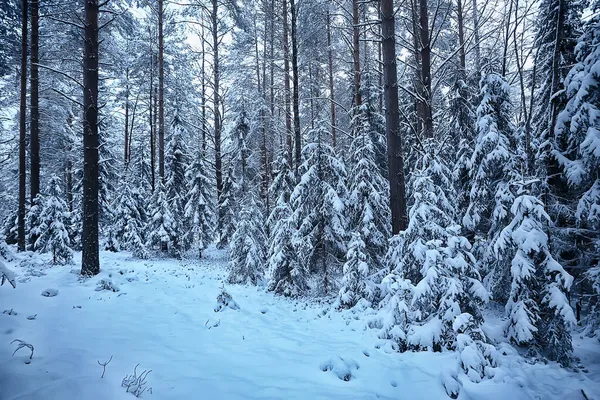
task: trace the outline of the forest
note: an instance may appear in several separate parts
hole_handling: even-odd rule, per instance
[[[592,400],[600,392],[600,0],[3,0],[0,6],[0,278],[14,289],[0,289],[0,331],[19,345],[0,349],[0,397],[15,398],[120,398],[107,387],[94,373],[49,392],[28,391],[53,359],[84,350],[94,356],[134,365],[142,359],[117,360],[127,349],[112,350],[99,336],[116,339],[130,328],[123,317],[112,329],[100,323],[121,310],[147,346],[163,346],[169,335],[156,338],[141,328],[154,323],[146,307],[152,307],[166,332],[180,332],[182,340],[225,331],[226,336],[207,340],[237,341],[240,369],[253,367],[253,355],[238,339],[278,354],[291,348],[277,344],[289,334],[302,343],[315,340],[313,354],[326,351],[329,339],[307,338],[302,330],[335,331],[340,353],[314,370],[334,372],[342,382],[360,381],[357,393],[307,380],[285,388],[283,367],[279,392],[260,391],[251,383],[241,392],[209,385],[213,398],[482,398],[551,398]],[[402,368],[403,359],[423,367],[436,388],[402,392],[412,379],[391,378],[383,392],[357,371],[383,379],[377,370],[363,369],[343,352],[352,347],[363,365],[367,357],[389,375]],[[197,382],[169,386],[169,377],[147,386],[148,370],[124,378],[118,396],[189,398],[204,386]],[[256,318],[276,318],[283,325],[255,326]],[[173,310],[195,322],[169,324]],[[61,333],[82,337],[79,344],[62,343]],[[33,314],[30,322],[18,320],[18,310]],[[193,311],[207,295],[208,311]],[[265,370],[278,368],[269,358],[260,364]],[[166,354],[154,362],[169,370]],[[264,342],[252,335],[266,328]],[[537,381],[558,385],[554,392]],[[187,335],[172,326],[191,328]]]

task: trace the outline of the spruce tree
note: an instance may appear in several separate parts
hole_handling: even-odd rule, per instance
[[[343,267],[343,277],[338,299],[338,308],[351,308],[364,301],[368,307],[375,297],[375,285],[369,278],[369,266],[367,262],[367,254],[365,242],[362,237],[361,233],[353,233],[351,237],[346,255],[346,262]]]
[[[565,294],[570,290],[573,279],[555,259],[550,252],[546,227],[550,220],[543,203],[536,197],[531,195],[530,182],[515,182],[511,189],[515,191],[515,201],[511,208],[512,220],[503,230],[493,245],[497,257],[507,257],[511,260],[511,275],[510,292],[506,307],[506,313],[509,319],[505,332],[510,341],[518,345],[527,346],[532,353],[538,352],[542,355],[566,365],[570,362],[572,350],[570,324],[576,322],[573,313]]]
[[[256,285],[262,283],[264,279],[264,267],[266,260],[266,237],[263,226],[264,220],[261,208],[256,202],[252,193],[247,193],[247,198],[242,206],[237,218],[237,224],[236,229],[231,239],[229,254],[229,263],[230,271],[227,279],[229,283],[243,283]]]
[[[147,229],[148,234],[146,244],[149,249],[159,248],[162,252],[169,252],[175,256],[179,256],[178,242],[180,233],[177,219],[174,216],[171,207],[172,203],[168,201],[165,191],[164,185],[160,183],[150,200],[149,209],[149,219]]]
[[[148,258],[148,253],[145,244],[145,225],[146,227],[145,203],[131,180],[131,175],[126,173],[125,177],[122,180],[117,193],[117,198],[112,212],[113,216],[113,221],[110,230],[110,234],[114,242],[118,245],[118,249],[130,250],[136,258]]]
[[[228,245],[236,228],[236,216],[238,211],[238,207],[236,195],[239,186],[235,174],[233,166],[231,164],[227,170],[227,172],[223,184],[223,188],[219,202],[219,214],[217,230],[218,236],[217,243],[217,247],[221,249]]]
[[[37,225],[32,227],[31,233],[37,236],[35,243],[35,250],[42,252],[52,252],[52,259],[54,264],[60,264],[71,263],[73,256],[73,252],[70,246],[70,240],[66,225],[69,221],[70,215],[66,203],[62,198],[61,180],[54,175],[50,178],[41,202],[41,210],[37,219]]]
[[[341,272],[341,264],[346,251],[346,229],[345,202],[347,195],[347,189],[345,185],[346,173],[344,165],[337,157],[334,149],[325,142],[328,132],[323,126],[319,125],[309,132],[309,142],[302,151],[304,161],[300,167],[301,177],[291,196],[291,202],[294,213],[294,218],[297,228],[293,241],[301,264],[310,268],[310,272],[319,275],[321,282],[319,291],[326,294],[335,288],[335,279]]]
[[[184,209],[185,213],[187,231],[185,235],[185,241],[196,249],[200,259],[202,256],[202,251],[212,242],[213,222],[213,214],[211,202],[210,187],[210,182],[208,176],[206,175],[207,169],[203,154],[199,153],[196,159],[188,170],[186,175],[191,187],[186,197],[188,199]]]

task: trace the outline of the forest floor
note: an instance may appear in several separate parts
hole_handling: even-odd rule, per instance
[[[365,328],[365,319],[348,312],[334,312],[325,304],[292,301],[272,295],[257,287],[227,285],[227,290],[240,308],[215,311],[216,301],[226,273],[226,253],[210,249],[203,260],[133,260],[128,253],[101,253],[102,272],[97,277],[82,279],[78,274],[79,253],[73,266],[48,266],[48,257],[25,252],[8,265],[17,275],[17,288],[0,287],[0,399],[61,399],[110,400],[136,398],[122,386],[123,377],[132,373],[138,362],[137,373],[151,369],[142,398],[173,399],[447,399],[441,378],[445,372],[458,370],[455,353],[395,353],[378,339],[375,331]],[[477,384],[473,383],[462,373],[457,376],[463,386],[459,399],[586,399],[600,399],[600,346],[597,341],[574,335],[575,350],[583,366],[577,370],[560,368],[555,364],[528,364],[508,344],[501,345],[504,355],[494,377]],[[500,322],[492,317],[485,328],[492,337],[501,333]],[[34,357],[30,361],[28,348],[17,350],[15,338],[34,345]],[[111,358],[102,379],[103,363]]]

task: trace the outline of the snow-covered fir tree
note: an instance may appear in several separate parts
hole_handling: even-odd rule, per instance
[[[50,252],[52,255],[52,262],[55,264],[63,264],[71,262],[73,257],[73,252],[70,246],[70,241],[68,232],[66,226],[70,220],[70,216],[67,205],[62,196],[61,179],[53,175],[48,182],[45,192],[41,199],[40,205],[41,209],[36,220],[37,224],[31,227],[31,234],[38,236],[34,246],[36,251],[45,252]]]
[[[236,217],[238,210],[238,205],[236,197],[238,190],[238,184],[233,165],[230,165],[225,176],[222,192],[219,199],[219,211],[217,231],[218,236],[217,241],[217,247],[222,248],[227,247],[236,228]]]
[[[229,283],[236,283],[259,284],[264,281],[266,258],[266,244],[267,240],[264,230],[264,218],[260,207],[257,203],[252,193],[249,193],[237,216],[237,222],[236,229],[231,239],[229,254],[229,274],[227,279]]]
[[[471,162],[470,178],[471,182],[470,200],[466,213],[463,218],[463,225],[475,236],[475,242],[479,244],[475,252],[481,265],[486,268],[486,285],[496,301],[504,302],[508,296],[509,276],[509,268],[506,263],[496,259],[488,240],[497,236],[506,223],[513,198],[507,186],[519,168],[515,154],[517,150],[517,141],[513,119],[513,107],[510,100],[510,87],[503,78],[496,74],[487,74],[481,80],[481,101],[477,110],[477,136]]]
[[[570,324],[576,321],[566,296],[574,280],[554,258],[550,251],[546,231],[550,218],[544,209],[544,204],[536,197],[531,195],[530,182],[516,182],[511,189],[515,191],[515,201],[511,208],[512,220],[503,230],[493,245],[497,256],[511,258],[511,280],[509,297],[505,307],[508,320],[505,332],[510,341],[518,345],[527,345],[530,352],[537,352],[566,366],[570,362],[572,350]]]
[[[186,231],[185,211],[185,206],[187,202],[188,184],[186,177],[186,171],[188,167],[188,157],[186,148],[183,140],[185,131],[183,122],[176,113],[170,128],[171,138],[165,150],[165,182],[164,187],[166,198],[169,204],[173,219],[171,227],[175,234],[171,238],[171,253],[180,253],[186,249],[186,242],[182,239]]]
[[[206,174],[207,170],[207,166],[203,154],[199,153],[195,160],[191,165],[186,174],[187,179],[190,184],[190,189],[187,195],[187,202],[184,210],[187,221],[186,225],[187,231],[185,235],[185,241],[191,244],[201,259],[202,251],[212,242],[213,224],[214,216],[213,218],[212,198],[209,192],[211,187],[209,179]]]
[[[369,274],[370,270],[367,261],[368,260],[365,242],[362,237],[362,233],[352,233],[351,238],[348,244],[348,249],[346,253],[346,262],[343,267],[343,277],[338,299],[338,308],[351,308],[364,301],[366,306],[370,305],[375,296],[376,285],[370,280]]]
[[[269,238],[268,261],[268,290],[290,297],[296,297],[306,293],[307,289],[307,268],[300,264],[293,241],[296,230],[296,226],[293,216],[293,211],[290,204],[290,199],[295,183],[294,175],[285,157],[281,156],[277,162],[277,172],[269,188],[269,195],[277,200],[267,220],[270,234]]]
[[[387,241],[390,235],[390,228],[391,224],[389,202],[389,182],[381,174],[381,167],[376,164],[376,147],[372,139],[380,135],[372,132],[378,129],[372,125],[371,119],[363,109],[371,107],[365,104],[354,118],[355,134],[349,149],[349,160],[350,170],[348,187],[349,193],[346,205],[347,209],[348,229],[355,232],[359,232],[364,241],[368,259],[367,263],[371,271],[377,271],[380,267],[387,248]]]
[[[479,380],[483,377],[485,368],[492,366],[491,349],[487,346],[485,336],[480,328],[483,318],[481,308],[489,298],[487,290],[482,285],[480,275],[476,268],[469,241],[460,234],[460,227],[455,225],[451,217],[452,205],[445,195],[445,188],[451,187],[452,183],[444,173],[450,173],[438,163],[430,145],[422,162],[422,166],[412,179],[414,202],[410,210],[408,228],[392,239],[387,260],[391,273],[383,279],[381,287],[383,298],[378,320],[374,325],[381,328],[380,337],[392,339],[398,351],[430,349],[438,352],[445,348],[477,353],[479,362],[462,366],[467,370],[478,371]]]
[[[179,234],[179,226],[171,208],[171,202],[168,201],[165,191],[164,185],[160,183],[150,200],[149,207],[149,219],[147,227],[147,237],[146,246],[150,249],[159,249],[163,252],[169,251],[172,255],[179,256],[178,248]]]
[[[565,84],[566,106],[558,115],[555,130],[556,143],[552,154],[556,158],[568,184],[567,193],[561,205],[567,217],[575,220],[567,231],[568,235],[563,243],[562,247],[571,254],[575,253],[570,264],[574,272],[586,269],[597,264],[600,240],[600,98],[598,94],[600,86],[600,20],[600,2],[595,1],[592,7],[594,14],[585,24],[583,33],[578,42],[576,49],[577,62],[566,77]]]
[[[110,229],[110,234],[113,241],[118,248],[131,251],[135,257],[144,259],[148,257],[148,252],[145,245],[146,212],[145,211],[146,205],[143,198],[139,195],[137,187],[133,183],[131,179],[131,174],[126,173],[121,183],[118,188],[116,200],[111,212],[113,219]]]
[[[301,177],[291,196],[291,202],[297,229],[293,240],[301,264],[309,269],[311,273],[318,275],[320,281],[318,291],[326,294],[335,289],[335,279],[341,272],[342,261],[346,251],[346,243],[347,237],[346,228],[345,203],[347,195],[347,189],[345,185],[346,173],[344,165],[337,157],[333,148],[326,143],[328,131],[320,125],[309,132],[309,141],[302,151],[304,161],[300,168]]]

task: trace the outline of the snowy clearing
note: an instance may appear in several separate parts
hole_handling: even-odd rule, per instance
[[[47,257],[25,252],[8,265],[17,275],[17,288],[0,287],[0,399],[133,399],[121,382],[138,365],[137,374],[150,369],[143,398],[176,399],[448,399],[441,379],[458,373],[455,353],[391,353],[373,330],[364,330],[364,318],[355,318],[351,312],[340,313],[329,310],[329,306],[290,301],[250,286],[227,285],[226,289],[240,309],[225,307],[215,313],[216,300],[226,273],[225,252],[210,249],[202,261],[153,260],[135,261],[126,253],[101,253],[102,270],[99,276],[81,281],[78,267],[47,267]],[[600,398],[600,347],[597,342],[574,335],[575,354],[587,369],[577,372],[560,368],[555,364],[526,364],[509,345],[498,346],[507,353],[493,379],[474,384],[460,372],[457,378],[463,386],[458,399],[585,399],[582,389],[590,400]],[[488,317],[486,333],[493,338],[502,333],[497,320]],[[18,345],[15,338],[35,347],[31,361],[29,348],[21,348],[12,356]],[[112,357],[102,379],[103,365]]]

